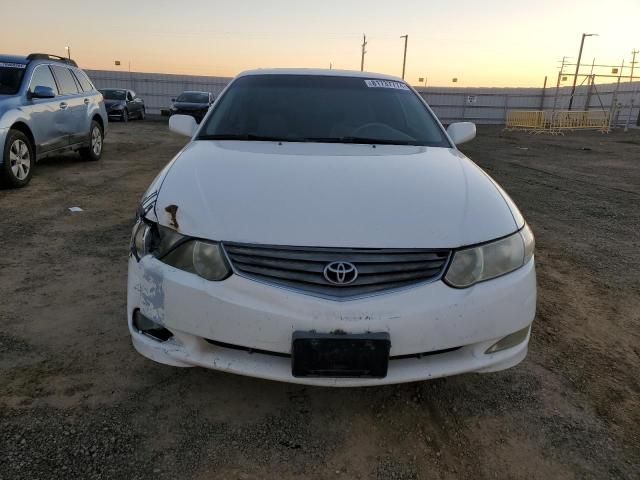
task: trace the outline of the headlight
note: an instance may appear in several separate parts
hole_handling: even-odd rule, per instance
[[[450,285],[458,288],[465,288],[482,281],[492,279],[518,269],[527,263],[533,255],[535,241],[529,226],[525,225],[520,231],[508,237],[476,247],[460,250],[456,252],[444,280]]]
[[[197,274],[201,277],[211,281],[218,281],[223,280],[229,276],[231,271],[226,261],[219,243],[191,239],[182,243],[162,258],[160,260],[165,263],[174,267],[188,272]]]
[[[132,254],[139,260],[146,255],[151,254],[162,262],[181,270],[196,274],[210,281],[218,281],[223,280],[231,274],[231,270],[220,245],[216,242],[195,239],[180,234],[174,230],[141,220],[138,220],[133,230],[131,245]]]
[[[138,220],[133,228],[131,243],[131,252],[136,258],[138,260],[148,254],[157,246],[159,238],[156,224],[148,223],[142,220]]]
[[[125,107],[121,104],[115,104],[110,107],[111,110],[123,110],[124,108]]]

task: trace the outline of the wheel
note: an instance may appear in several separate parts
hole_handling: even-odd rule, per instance
[[[85,160],[96,161],[100,159],[102,155],[104,139],[102,126],[97,121],[93,120],[91,124],[89,136],[89,147],[80,150],[80,154]]]
[[[124,109],[123,113],[122,114],[122,122],[128,122],[129,120],[129,114],[127,109]]]
[[[141,120],[145,120],[146,114],[146,112],[144,108],[140,111],[140,114],[139,119]]]
[[[28,184],[32,176],[35,159],[34,149],[30,141],[26,135],[17,130],[10,130],[7,136],[3,154],[3,162],[0,166],[0,183],[5,186],[16,188],[22,187]]]

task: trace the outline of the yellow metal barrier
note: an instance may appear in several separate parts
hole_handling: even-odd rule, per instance
[[[599,130],[607,134],[609,130],[609,113],[601,110],[594,110],[592,111],[558,111],[553,113],[550,129],[559,133],[563,130],[570,130],[593,129]]]
[[[508,129],[532,129],[532,130],[544,128],[545,112],[541,111],[511,110],[507,112],[506,127]]]
[[[527,130],[533,133],[540,133],[563,134],[563,130],[583,130],[587,129],[598,130],[604,133],[608,133],[610,129],[610,116],[609,112],[601,110],[579,111],[534,111],[512,110],[507,112],[506,125],[506,129],[516,129]]]

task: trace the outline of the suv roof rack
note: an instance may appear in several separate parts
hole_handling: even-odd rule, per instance
[[[27,60],[35,60],[40,59],[53,60],[68,64],[77,67],[78,65],[74,60],[56,55],[43,53],[32,53],[27,56]]]

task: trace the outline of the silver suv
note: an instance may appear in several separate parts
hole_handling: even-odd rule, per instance
[[[108,121],[103,98],[86,75],[73,60],[47,54],[32,54],[25,57],[0,55],[0,184],[9,187],[23,187],[31,180],[36,161],[48,156],[68,151],[77,151],[87,160],[99,160],[102,155],[104,137]]]

